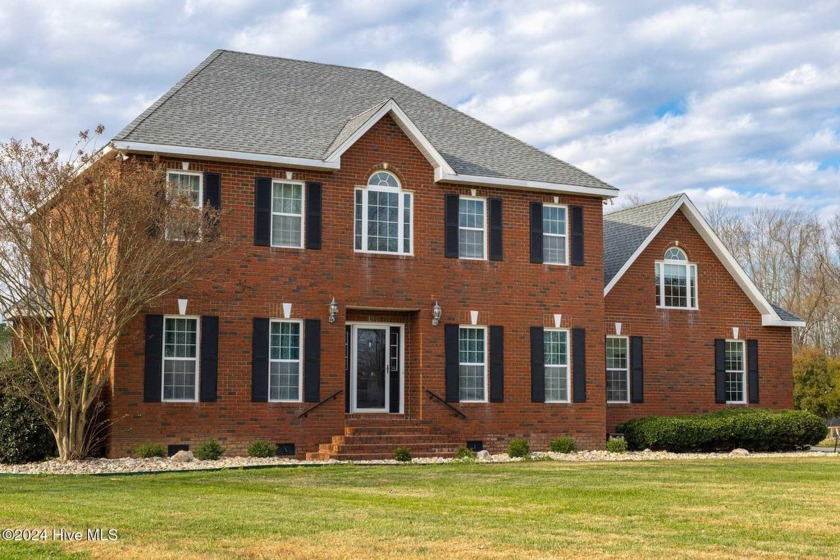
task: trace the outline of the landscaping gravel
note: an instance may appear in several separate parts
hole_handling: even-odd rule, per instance
[[[308,466],[345,464],[368,465],[392,465],[405,464],[394,460],[364,461],[353,462],[332,460],[319,462],[281,458],[230,457],[212,461],[193,460],[186,462],[175,462],[167,458],[148,458],[92,459],[77,461],[62,462],[55,460],[17,465],[0,465],[0,474],[84,474],[88,475],[146,473],[173,471],[187,471],[280,466]],[[827,457],[823,452],[809,451],[778,453],[750,453],[746,455],[727,453],[674,453],[645,450],[641,452],[611,453],[606,451],[583,451],[566,454],[546,452],[532,453],[530,459],[511,458],[506,454],[492,455],[490,459],[475,461],[481,463],[496,463],[519,462],[524,460],[543,461],[633,461],[717,459],[747,460],[754,458]],[[437,458],[416,458],[410,461],[414,464],[442,464],[460,461],[456,459],[435,457]]]

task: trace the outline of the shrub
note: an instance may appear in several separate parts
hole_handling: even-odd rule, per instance
[[[576,449],[576,443],[573,437],[568,435],[559,437],[551,441],[549,448],[551,452],[560,453],[573,453]]]
[[[464,460],[475,459],[476,457],[476,452],[464,446],[460,446],[456,451],[455,455],[455,459],[460,459]]]
[[[623,453],[627,451],[628,447],[627,441],[623,438],[614,438],[607,441],[606,448],[607,451],[613,453]]]
[[[524,438],[513,438],[508,445],[508,454],[510,458],[525,457],[530,454],[530,446],[528,440]]]
[[[165,457],[167,453],[167,449],[164,445],[158,444],[139,444],[134,449],[134,455],[141,458]]]
[[[276,452],[276,447],[269,442],[264,440],[258,440],[249,444],[247,450],[249,457],[266,458],[275,456]]]
[[[216,440],[208,440],[200,443],[195,447],[194,456],[200,460],[217,460],[221,457],[225,450]]]
[[[823,420],[816,415],[803,411],[744,408],[733,408],[707,414],[694,416],[649,417],[630,420],[617,428],[624,436],[631,449],[665,450],[675,452],[692,452],[725,451],[737,448],[743,448],[753,451],[785,451],[799,449],[818,443],[827,435],[827,429]]]
[[[411,450],[407,447],[399,447],[395,449],[394,457],[398,461],[403,462],[407,462],[411,461],[412,457]]]
[[[23,463],[43,460],[48,457],[56,455],[56,450],[54,437],[41,418],[27,401],[18,398],[0,394],[0,463]]]

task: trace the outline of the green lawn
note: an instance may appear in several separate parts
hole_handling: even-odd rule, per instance
[[[538,462],[500,465],[460,464],[425,466],[375,467],[332,466],[105,477],[60,476],[0,477],[0,528],[118,529],[117,542],[27,544],[0,542],[1,558],[262,558],[546,558],[550,557],[625,558],[771,558],[840,556],[840,538],[837,515],[840,510],[840,457],[825,458],[603,463]]]

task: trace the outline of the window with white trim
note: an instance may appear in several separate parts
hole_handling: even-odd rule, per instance
[[[727,340],[725,344],[726,402],[735,404],[746,403],[746,375],[745,346],[743,340]]]
[[[366,188],[357,188],[355,192],[355,250],[362,252],[404,254],[412,254],[412,217],[413,197],[412,193],[403,191],[396,176],[388,172],[380,171],[371,175]]]
[[[564,265],[568,264],[568,222],[567,218],[568,212],[566,206],[543,204],[543,263]]]
[[[460,327],[459,332],[459,385],[460,389],[459,398],[460,402],[486,402],[487,372],[486,331],[485,327]]]
[[[665,252],[664,259],[655,263],[656,307],[671,308],[697,309],[697,264],[689,263],[684,251],[676,247],[671,247]]]
[[[165,238],[173,241],[199,240],[201,236],[200,226],[196,229],[197,222],[193,215],[183,214],[178,210],[201,210],[204,196],[203,174],[198,172],[176,171],[167,171],[166,175],[167,185],[167,199],[173,205],[172,210],[169,214],[165,230]],[[178,218],[183,215],[183,219]]]
[[[162,401],[198,401],[198,377],[199,365],[198,350],[199,322],[197,317],[164,317]]]
[[[482,199],[466,197],[459,197],[459,258],[481,260],[486,258],[486,201]]]
[[[544,329],[544,337],[545,397],[545,402],[570,402],[569,351],[569,331],[557,329]]]
[[[622,336],[607,336],[606,341],[606,394],[607,402],[616,403],[626,403],[630,402],[629,377],[629,366],[628,337]]]
[[[274,180],[272,186],[271,245],[277,247],[302,248],[304,231],[303,223],[304,193],[304,184],[298,183]]]
[[[269,375],[269,401],[278,402],[298,402],[302,400],[301,365],[301,321],[270,321]]]

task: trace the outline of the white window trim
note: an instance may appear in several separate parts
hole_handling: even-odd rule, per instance
[[[744,339],[726,339],[724,343],[730,343],[734,342],[739,344],[741,348],[743,370],[731,370],[725,369],[725,373],[727,377],[731,373],[740,373],[742,381],[742,388],[743,399],[736,401],[727,399],[725,404],[747,404],[748,400],[747,374],[748,366],[747,361],[746,344]],[[728,397],[728,391],[725,385],[725,389]]]
[[[488,403],[489,366],[489,349],[488,330],[487,326],[479,325],[459,325],[459,394],[460,392],[460,366],[464,365],[469,366],[476,366],[483,365],[484,369],[484,398],[473,400],[460,400],[460,393],[459,396],[459,402],[464,403]],[[484,363],[460,362],[460,333],[461,329],[471,329],[482,330],[484,333]]]
[[[564,237],[565,245],[565,252],[566,262],[553,262],[543,259],[543,264],[558,266],[569,266],[569,210],[568,205],[556,204],[543,204],[543,207],[561,208],[565,209],[565,234],[552,234],[543,232],[543,246],[545,246],[544,238],[547,236],[550,237]],[[544,229],[544,220],[543,222],[543,231]]]
[[[272,179],[271,198],[272,198],[271,207],[270,239],[271,247],[294,249],[303,249],[305,244],[306,210],[306,187],[305,182],[284,180],[280,179]],[[299,185],[301,188],[301,214],[278,212],[274,211],[274,186],[283,184],[294,185]],[[274,230],[274,222],[275,216],[286,217],[300,217],[301,221],[301,226],[300,241],[299,245],[286,245],[274,244],[273,234]]]
[[[627,398],[624,400],[613,400],[607,399],[607,404],[627,404],[631,402],[631,394],[630,363],[630,351],[629,336],[607,335],[606,339],[621,339],[625,340],[626,348],[626,359],[624,368],[611,368],[607,367],[605,368],[607,373],[624,371],[627,387]],[[605,393],[607,392],[605,386]]]
[[[161,402],[176,403],[193,403],[199,401],[200,372],[201,362],[201,323],[200,316],[164,315],[162,343],[161,374]],[[190,319],[196,321],[196,358],[178,358],[165,356],[166,336],[166,323],[167,319]],[[167,360],[174,361],[194,361],[196,365],[195,372],[195,392],[193,399],[171,399],[165,398],[165,364]]]
[[[398,183],[398,188],[371,185],[363,186],[357,186],[354,191],[353,206],[353,221],[354,225],[353,236],[353,242],[354,252],[359,253],[390,255],[413,256],[414,245],[413,241],[415,220],[414,215],[414,192],[403,189],[400,180],[394,176]],[[369,202],[367,193],[371,191],[393,193],[398,193],[398,252],[368,250],[368,212]],[[356,191],[362,191],[362,236],[362,249],[355,248],[356,226],[355,214]],[[409,252],[404,252],[404,212],[405,208],[404,195],[408,195],[411,204],[410,215],[409,242]]]
[[[546,398],[544,402],[550,404],[568,404],[572,402],[572,380],[571,337],[571,333],[569,329],[551,328],[544,328],[543,332],[564,332],[566,335],[566,358],[567,362],[566,366],[566,390],[567,398],[564,400],[551,400]],[[543,351],[544,355],[543,360],[543,374],[545,378],[545,369],[548,367],[560,367],[558,366],[549,366],[545,364],[545,340],[543,343]]]
[[[303,320],[299,319],[271,319],[269,323],[269,341],[268,346],[269,366],[269,370],[267,382],[268,394],[268,402],[285,403],[299,403],[303,401],[303,369],[304,365],[303,361],[304,351],[304,331]],[[298,360],[271,359],[271,325],[276,323],[297,323],[299,326],[299,345]],[[298,399],[271,399],[271,363],[293,363],[298,362]]]
[[[459,196],[459,222],[458,226],[459,236],[459,259],[463,260],[486,261],[488,253],[488,204],[486,198],[469,196]],[[460,200],[472,200],[481,201],[483,205],[483,228],[478,228],[462,226],[460,224]],[[471,231],[483,231],[482,257],[465,257],[460,254],[460,230]]]
[[[658,273],[659,279],[659,300],[656,307],[660,309],[689,310],[699,310],[699,280],[697,270],[697,264],[687,261],[665,260],[657,260],[655,263],[655,274],[654,279],[656,279],[656,273]],[[669,306],[665,305],[665,298],[664,265],[680,265],[686,267],[686,274],[688,295],[690,306]],[[694,278],[694,289],[692,294],[689,278],[692,273]]]
[[[180,175],[197,176],[199,179],[199,187],[198,206],[192,206],[196,210],[201,211],[204,205],[205,197],[204,173],[202,172],[189,171],[174,169],[167,169],[166,174],[166,194],[167,200],[170,200],[170,175]],[[171,238],[168,227],[164,229],[164,239],[171,241],[186,241],[183,239]],[[200,227],[198,238],[194,241],[199,242],[204,238]]]

